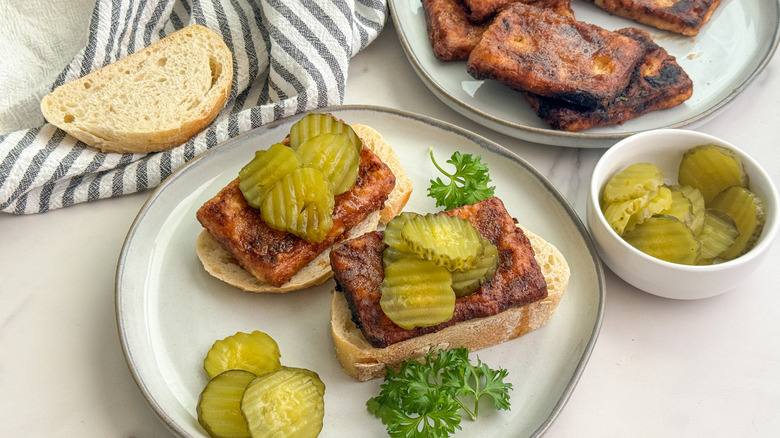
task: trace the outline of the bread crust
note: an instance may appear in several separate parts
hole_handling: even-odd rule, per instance
[[[512,308],[492,316],[461,322],[434,333],[430,333],[381,348],[371,346],[351,319],[351,312],[342,293],[334,292],[330,310],[331,332],[336,356],[346,373],[360,381],[365,381],[384,376],[386,366],[396,370],[404,360],[422,358],[426,353],[440,349],[448,350],[462,346],[474,351],[514,339],[541,327],[548,322],[557,308],[568,284],[570,273],[569,267],[564,257],[556,247],[530,231],[518,225],[529,239],[535,252],[535,257],[544,275],[548,291],[547,297],[521,307]]]
[[[185,142],[213,121],[226,103],[232,87],[233,73],[233,57],[228,47],[217,34],[204,26],[192,25],[171,34],[149,46],[89,74],[58,87],[42,99],[41,110],[46,120],[79,140],[104,152],[131,153],[147,153],[169,149]]]

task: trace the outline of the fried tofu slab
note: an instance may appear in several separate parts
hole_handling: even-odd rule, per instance
[[[597,6],[615,15],[634,20],[640,23],[688,36],[696,36],[704,24],[708,22],[716,8],[720,5],[721,0],[590,0]]]
[[[580,22],[549,10],[533,7],[515,2],[499,13],[470,54],[467,63],[467,72],[476,79],[494,79],[517,90],[530,92],[542,96],[559,99],[587,108],[603,108],[615,101],[625,90],[636,67],[645,55],[641,44],[631,38],[588,23]]]
[[[344,294],[352,313],[353,320],[368,342],[375,347],[380,348],[421,335],[434,332],[462,321],[494,315],[510,308],[522,306],[547,297],[547,284],[535,257],[535,252],[527,237],[506,210],[501,199],[490,198],[474,204],[457,208],[441,213],[468,219],[482,236],[488,239],[498,248],[500,261],[497,271],[493,278],[473,293],[456,299],[453,318],[432,327],[419,327],[409,330],[403,329],[393,323],[383,312],[379,303],[381,295],[380,286],[384,277],[382,255],[386,245],[382,242],[383,232],[376,231],[335,245],[330,254],[330,258],[337,290]]]
[[[617,125],[652,111],[670,108],[678,105],[690,98],[693,92],[693,82],[677,63],[675,58],[667,53],[663,48],[654,43],[647,32],[634,28],[627,28],[616,31],[635,40],[642,45],[645,55],[625,91],[618,100],[605,108],[590,109],[572,105],[562,100],[547,98],[528,93],[524,95],[538,115],[554,129],[569,131],[579,131],[602,126]]]
[[[373,212],[381,210],[395,185],[396,179],[390,168],[370,150],[364,147],[361,152],[358,177],[354,186],[349,190],[335,197],[335,205],[333,215],[333,226],[322,242],[309,242],[289,233],[270,228],[262,219],[259,211],[248,205],[238,186],[238,179],[232,181],[214,197],[203,204],[196,214],[198,221],[232,256],[239,265],[264,283],[280,286],[287,282],[301,269],[334,243],[343,239],[346,232],[361,222]]]
[[[500,11],[507,6],[513,3],[521,3],[543,8],[551,9],[559,13],[573,17],[573,12],[570,5],[572,0],[463,0],[469,12],[469,20],[476,23],[485,21],[492,18]]]

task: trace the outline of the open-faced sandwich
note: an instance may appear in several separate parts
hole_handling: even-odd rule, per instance
[[[349,125],[328,114],[311,113],[291,126],[290,134],[278,143],[257,152],[254,159],[241,169],[237,177],[198,210],[197,218],[204,228],[197,240],[196,251],[205,269],[213,276],[243,290],[255,292],[287,292],[323,283],[332,276],[328,253],[334,243],[375,230],[380,223],[388,221],[402,210],[412,192],[412,183],[402,168],[395,153],[378,132],[365,125]]]

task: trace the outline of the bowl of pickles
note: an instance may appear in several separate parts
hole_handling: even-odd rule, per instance
[[[778,192],[770,177],[757,162],[736,146],[710,135],[690,130],[660,129],[636,134],[621,141],[606,151],[594,168],[586,206],[586,219],[600,256],[606,265],[622,279],[639,289],[662,297],[678,299],[698,299],[711,297],[737,289],[764,259],[780,228]]]

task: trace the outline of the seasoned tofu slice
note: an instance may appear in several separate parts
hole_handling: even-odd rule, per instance
[[[721,0],[591,0],[597,6],[613,14],[661,29],[689,36],[696,36],[703,25],[708,22],[716,8],[720,5]]]

